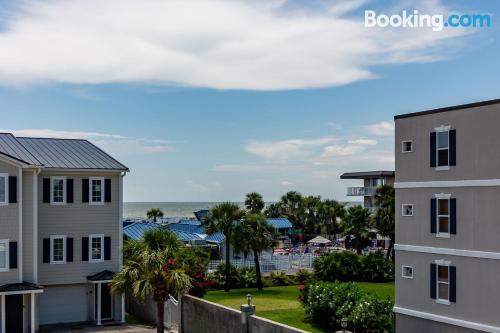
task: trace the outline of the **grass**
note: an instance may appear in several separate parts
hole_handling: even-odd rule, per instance
[[[246,296],[248,293],[252,294],[253,302],[256,306],[256,315],[304,330],[315,333],[323,333],[325,332],[305,321],[305,312],[301,304],[298,299],[299,295],[298,286],[286,286],[284,287],[269,287],[260,292],[253,288],[232,290],[228,293],[221,291],[209,291],[204,298],[209,301],[224,305],[239,310],[241,304],[246,304]],[[394,299],[394,283],[370,283],[360,282],[358,284],[361,288],[382,298],[390,297]]]

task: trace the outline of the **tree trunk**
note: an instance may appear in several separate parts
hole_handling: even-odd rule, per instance
[[[257,286],[258,290],[260,290],[260,292],[263,288],[262,278],[260,268],[259,259],[257,251],[254,251],[254,259],[256,272]]]
[[[163,322],[164,316],[164,302],[158,301],[157,302],[157,320],[156,318],[157,333],[164,333],[164,326]]]
[[[362,254],[362,248],[361,247],[357,247],[356,250],[357,254],[360,255]]]
[[[230,274],[231,276],[230,267],[230,246],[228,238],[226,236],[226,242],[225,246],[226,252],[226,258],[225,263],[226,261],[225,270],[225,280],[226,278],[224,289],[227,292],[231,291],[230,290]]]
[[[391,239],[390,245],[387,251],[386,258],[388,261],[389,259],[390,258],[392,254],[393,244],[392,240]]]

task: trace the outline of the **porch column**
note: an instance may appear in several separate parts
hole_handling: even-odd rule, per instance
[[[6,318],[5,313],[5,296],[3,293],[1,296],[1,318],[2,322],[1,333],[5,333],[6,332],[5,327],[5,322]]]
[[[101,284],[99,281],[97,284],[97,325],[100,326],[101,324]]]
[[[30,295],[31,299],[31,312],[30,310],[31,320],[30,322],[31,326],[31,333],[35,333],[35,322],[36,318],[35,313],[35,293],[31,293]]]

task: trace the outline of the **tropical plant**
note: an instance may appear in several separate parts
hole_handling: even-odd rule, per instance
[[[275,202],[277,203],[272,203],[268,205],[267,206],[264,212],[265,216],[269,218],[278,218],[283,216],[281,206],[279,202]]]
[[[289,219],[292,223],[295,229],[303,229],[305,226],[305,213],[303,196],[299,192],[293,191],[289,191],[282,196],[279,204],[281,209],[281,213]]]
[[[224,262],[219,264],[213,272],[209,275],[209,279],[213,280],[218,288],[225,288],[227,285],[231,288],[241,288],[240,274],[240,270],[235,266],[230,263],[229,268],[230,273],[229,276],[229,280],[227,280],[226,275],[226,263]]]
[[[264,215],[260,214],[247,214],[245,217],[236,229],[236,235],[239,235],[234,239],[238,239],[245,243],[243,247],[253,252],[257,283],[257,288],[262,291],[263,287],[262,278],[261,274],[259,257],[262,251],[265,251],[273,246],[275,230],[267,221]]]
[[[162,218],[164,215],[163,211],[159,208],[152,208],[148,210],[146,214],[148,219],[153,219],[154,223],[155,221],[156,223],[158,218]]]
[[[252,192],[247,194],[246,193],[245,206],[247,210],[247,211],[253,214],[261,213],[265,206],[265,203],[263,199],[262,195],[256,192]]]
[[[225,259],[226,265],[225,280],[230,282],[230,244],[232,243],[235,230],[237,225],[245,215],[245,212],[241,210],[239,206],[236,204],[228,202],[223,202],[210,209],[206,218],[202,222],[205,227],[206,233],[211,234],[217,232],[222,232],[225,237]],[[227,282],[224,289],[227,293],[231,288]]]
[[[376,233],[373,231],[371,223],[372,222],[370,210],[358,205],[349,208],[341,225],[341,229],[344,236],[349,247],[355,248],[357,253],[361,254],[363,249],[369,245],[372,239],[376,237]]]
[[[164,304],[168,299],[169,295],[178,296],[188,291],[191,287],[191,280],[184,270],[177,265],[175,258],[180,245],[179,241],[175,235],[169,231],[164,229],[152,229],[144,233],[142,241],[127,240],[124,245],[124,260],[122,269],[114,276],[110,286],[113,294],[119,294],[130,293],[139,300],[143,300],[148,296],[152,296],[157,308],[157,333],[163,333]]]
[[[295,276],[295,280],[300,284],[307,284],[312,281],[313,277],[313,273],[305,269],[302,269],[298,270]]]
[[[306,233],[313,234],[321,234],[321,226],[318,209],[321,203],[321,196],[308,196],[303,198],[303,202],[305,225],[305,229]]]
[[[271,283],[274,286],[286,286],[292,284],[293,282],[286,274],[285,272],[271,272],[269,276]]]
[[[374,218],[374,224],[379,234],[390,239],[390,244],[387,253],[387,259],[391,256],[394,264],[394,254],[395,232],[395,193],[394,188],[390,185],[387,184],[380,186],[376,189],[375,200],[376,212]]]
[[[318,210],[318,216],[320,223],[324,229],[325,233],[330,239],[330,236],[339,232],[339,222],[345,215],[345,209],[343,205],[335,200],[326,199],[319,203]]]
[[[176,258],[177,263],[179,264],[192,279],[192,286],[188,294],[198,297],[203,297],[208,289],[215,283],[208,278],[206,273],[211,254],[205,248],[195,247],[181,247],[178,252]]]
[[[365,281],[376,282],[384,282],[388,281],[393,280],[394,276],[394,266],[392,262],[386,258],[384,256],[381,251],[377,251],[368,254],[368,255],[360,257],[361,265],[361,279]]]

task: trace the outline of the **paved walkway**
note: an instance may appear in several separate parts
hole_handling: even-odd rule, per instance
[[[156,329],[151,327],[131,325],[118,325],[116,326],[110,326],[98,327],[94,326],[84,327],[80,326],[71,328],[56,328],[48,330],[43,330],[44,333],[106,333],[152,333],[156,332]]]

